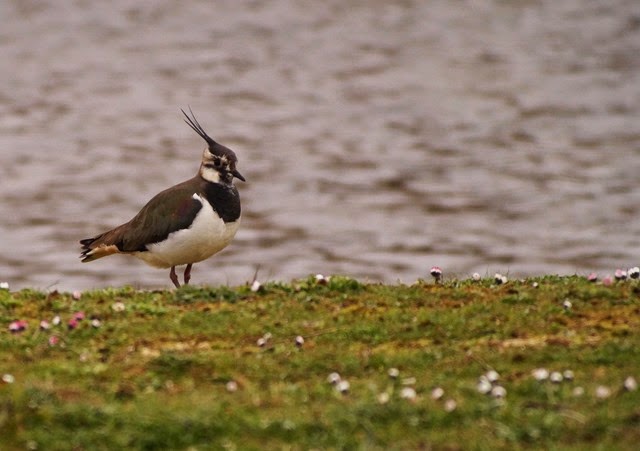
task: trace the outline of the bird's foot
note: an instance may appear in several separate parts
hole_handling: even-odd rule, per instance
[[[176,288],[180,288],[180,284],[178,278],[178,277],[175,271],[175,266],[172,266],[171,269],[170,274],[170,278],[171,280],[174,284]]]
[[[191,274],[192,264],[188,264],[184,272],[184,284],[187,285],[188,285],[191,278]]]

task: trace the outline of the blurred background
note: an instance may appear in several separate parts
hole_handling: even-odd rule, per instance
[[[116,256],[81,265],[77,241],[127,221],[157,192],[195,175],[205,143],[183,123],[180,110],[190,105],[207,132],[236,152],[247,183],[237,182],[243,201],[243,224],[233,244],[219,255],[194,267],[194,284],[241,284],[253,278],[286,280],[314,273],[340,273],[366,280],[408,283],[427,276],[431,265],[441,265],[446,277],[501,272],[512,276],[585,273],[639,265],[640,83],[640,5],[637,0],[470,0],[466,1],[376,0],[254,0],[174,1],[6,0],[0,3],[0,68],[0,279],[14,288],[74,290],[129,284],[139,288],[171,287],[167,270],[154,269],[131,257]]]

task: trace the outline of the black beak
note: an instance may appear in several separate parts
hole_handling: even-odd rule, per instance
[[[246,182],[245,178],[235,169],[234,170],[230,172],[233,176],[244,182]]]

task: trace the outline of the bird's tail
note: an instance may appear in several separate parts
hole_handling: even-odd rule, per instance
[[[116,244],[109,243],[104,239],[106,234],[102,234],[95,237],[81,240],[80,241],[82,248],[80,256],[82,262],[90,262],[97,259],[120,252]]]

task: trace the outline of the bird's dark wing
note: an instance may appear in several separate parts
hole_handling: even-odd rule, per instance
[[[134,252],[146,251],[148,245],[162,241],[171,233],[189,227],[202,207],[202,203],[193,196],[195,192],[192,179],[161,192],[151,199],[131,221],[93,238],[82,240],[84,261],[90,261],[100,256],[92,258],[91,250],[102,247],[115,245],[120,252]]]

